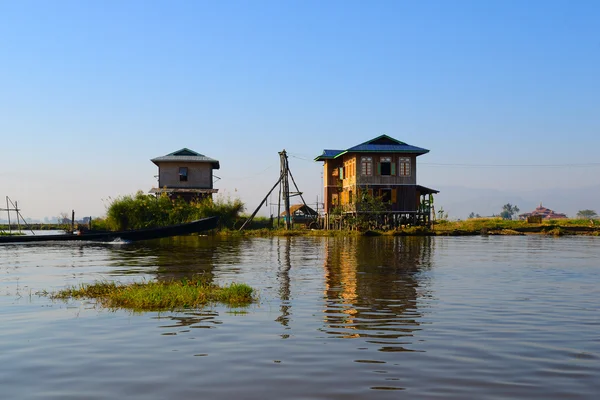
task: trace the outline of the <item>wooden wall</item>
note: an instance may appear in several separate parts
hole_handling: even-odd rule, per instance
[[[416,212],[418,208],[418,196],[416,190],[416,176],[417,172],[416,155],[412,154],[359,153],[345,155],[337,159],[324,161],[324,194],[325,212],[329,213],[337,196],[339,204],[351,210],[353,206],[349,205],[350,194],[351,190],[353,203],[357,200],[357,188],[368,189],[374,196],[381,196],[381,189],[391,189],[392,202],[390,204],[390,210],[398,212],[403,211]],[[390,157],[394,166],[394,175],[383,176],[378,173],[381,157]],[[410,176],[399,176],[399,158],[410,158]],[[362,175],[361,157],[372,157],[372,174],[368,176]]]
[[[159,187],[178,188],[200,188],[213,189],[213,180],[212,173],[213,169],[211,163],[196,163],[174,162],[164,162],[159,164]],[[188,167],[188,181],[180,181],[179,176],[179,167]]]

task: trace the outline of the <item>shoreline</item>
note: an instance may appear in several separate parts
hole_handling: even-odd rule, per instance
[[[445,221],[435,224],[433,228],[419,227],[406,227],[394,230],[368,230],[364,231],[350,230],[315,230],[300,228],[288,230],[282,229],[261,229],[240,231],[234,230],[226,230],[218,231],[216,235],[229,236],[253,237],[288,236],[331,237],[342,236],[515,236],[534,235],[557,236],[600,236],[600,223],[594,222],[590,225],[590,221],[580,220],[567,220],[559,222],[555,220],[547,221],[540,224],[529,224],[524,221],[519,221],[491,219],[480,219],[478,220],[457,221],[453,222]]]

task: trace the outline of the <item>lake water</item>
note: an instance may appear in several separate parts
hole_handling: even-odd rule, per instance
[[[600,393],[600,237],[526,237],[342,238],[273,238],[229,239],[205,237],[175,238],[141,244],[124,245],[67,243],[58,244],[0,245],[0,399],[343,399],[567,399],[593,399]],[[259,302],[243,310],[214,305],[197,311],[137,313],[99,309],[91,301],[54,302],[36,293],[99,280],[133,281],[179,277],[203,272],[216,283],[245,282],[259,290]]]

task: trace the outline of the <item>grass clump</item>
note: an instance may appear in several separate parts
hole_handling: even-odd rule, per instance
[[[122,308],[138,311],[154,311],[196,308],[209,304],[222,303],[233,307],[246,306],[254,302],[254,289],[244,283],[233,283],[222,287],[208,282],[200,277],[195,277],[188,279],[161,281],[153,281],[123,284],[118,282],[98,282],[91,284],[84,284],[59,291],[50,295],[51,298],[65,300],[73,298],[78,299],[95,299],[101,306],[113,309]]]

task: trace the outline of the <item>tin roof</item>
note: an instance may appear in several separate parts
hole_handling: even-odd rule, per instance
[[[151,161],[158,166],[158,163],[163,162],[186,162],[211,163],[214,169],[220,169],[219,161],[198,153],[194,151],[187,148],[183,148],[167,155],[151,159]]]
[[[339,154],[345,151],[346,150],[334,150],[326,149],[322,152],[324,153],[316,158],[315,157],[315,161],[321,161],[327,159],[332,159],[334,158]]]
[[[434,189],[419,185],[416,185],[416,189],[423,195],[432,194],[438,194],[439,192],[439,191]]]
[[[293,214],[297,211],[299,210],[305,214],[305,215],[318,216],[318,214],[315,210],[308,206],[303,204],[296,204],[290,206],[290,213]],[[279,215],[283,216],[287,215],[287,211],[285,210]]]
[[[153,194],[160,193],[193,193],[197,194],[210,193],[218,193],[218,189],[188,188],[153,188],[148,192]]]
[[[368,141],[342,151],[336,150],[324,150],[323,154],[315,158],[315,161],[323,161],[327,159],[333,159],[347,153],[358,152],[374,152],[397,153],[408,153],[420,155],[428,153],[430,150],[410,145],[385,135],[381,135]]]

